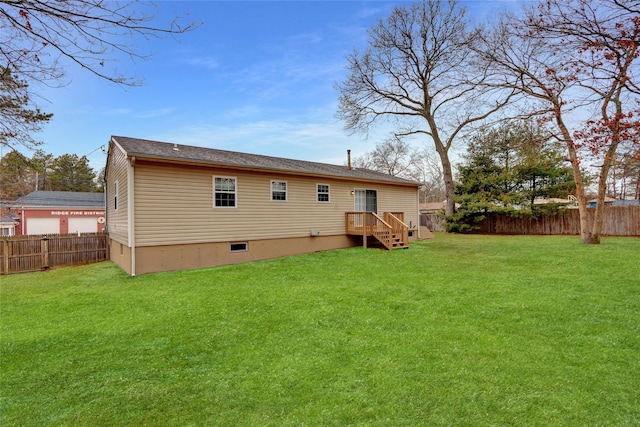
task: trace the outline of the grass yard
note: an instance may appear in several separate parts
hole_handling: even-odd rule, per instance
[[[605,238],[600,246],[581,245],[578,237],[437,235],[435,240],[412,244],[410,250],[385,251],[357,248],[210,269],[154,274],[130,278],[111,262],[45,272],[0,277],[0,425],[77,425],[366,426],[516,426],[640,426],[640,238]]]

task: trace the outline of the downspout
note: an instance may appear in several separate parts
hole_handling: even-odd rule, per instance
[[[109,164],[109,156],[111,152],[111,148],[109,143],[107,143],[108,148],[106,154],[107,154],[104,172],[103,176],[102,174],[103,188],[104,216],[105,220],[104,227],[102,231],[107,233],[106,242],[107,256],[108,260],[112,260],[112,243],[109,234],[108,235],[109,230],[108,213],[109,209],[108,204],[108,191],[107,172]]]
[[[24,206],[22,206],[21,209],[21,235],[25,236],[25,223],[24,210]]]
[[[104,194],[104,206],[105,226],[103,230],[109,232],[108,200],[109,201],[108,191],[108,187],[107,172],[109,168],[109,161],[111,153],[111,141],[107,142],[106,162],[105,169],[102,178],[103,182]],[[109,245],[111,240],[108,236]]]
[[[134,195],[134,172],[135,156],[129,159],[127,175],[127,195],[128,215],[129,219],[128,224],[128,236],[129,246],[131,249],[131,276],[136,276],[136,247],[135,238]]]
[[[102,232],[106,231],[108,233],[109,222],[108,219],[108,208],[107,204],[109,199],[108,196],[108,183],[106,177],[106,173],[103,177],[103,186],[104,190],[103,194],[104,208],[105,226]]]
[[[421,223],[420,202],[420,188],[422,187],[418,187],[416,201],[417,199],[417,217],[418,221],[416,229],[417,231],[417,236],[416,240],[420,240],[421,238]]]

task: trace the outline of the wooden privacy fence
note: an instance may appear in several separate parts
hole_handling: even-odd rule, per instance
[[[93,263],[108,260],[109,256],[108,233],[83,234],[22,236],[0,237],[0,274],[8,274],[37,271],[58,267]]]
[[[579,213],[577,209],[569,209],[560,214],[553,216],[540,215],[532,218],[528,217],[516,218],[503,214],[494,213],[488,214],[486,218],[479,223],[480,229],[473,232],[483,234],[519,234],[542,235],[580,235]],[[628,206],[626,207],[605,207],[602,231],[602,235],[615,236],[640,236],[640,206]],[[593,224],[595,209],[588,209],[589,230]]]

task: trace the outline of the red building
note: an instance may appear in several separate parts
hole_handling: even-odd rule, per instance
[[[103,231],[105,227],[105,205],[103,193],[50,191],[36,191],[13,202],[12,213],[16,218],[15,235],[60,234],[99,232]]]

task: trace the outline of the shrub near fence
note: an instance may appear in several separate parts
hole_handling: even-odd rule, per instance
[[[86,234],[20,236],[0,237],[0,274],[9,274],[44,270],[49,268],[94,263],[109,259],[107,233],[92,233]]]
[[[540,215],[533,217],[511,217],[505,214],[492,213],[479,223],[480,229],[474,233],[487,234],[554,235],[580,235],[579,213],[577,209],[569,209],[555,216]],[[632,206],[630,207],[605,207],[602,231],[602,235],[615,236],[640,236],[640,206]],[[593,224],[595,209],[588,209],[589,229]]]
[[[420,225],[427,227],[431,231],[444,232],[446,230],[444,226],[444,221],[441,216],[437,213],[420,213]]]

